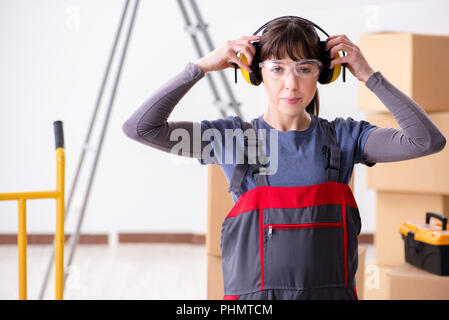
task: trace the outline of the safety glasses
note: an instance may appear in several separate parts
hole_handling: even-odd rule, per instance
[[[275,60],[266,60],[259,63],[259,67],[264,69],[267,76],[274,80],[280,80],[288,74],[290,69],[292,69],[295,76],[301,79],[309,79],[319,75],[321,71],[323,66],[320,60],[313,59],[303,59],[295,61]]]

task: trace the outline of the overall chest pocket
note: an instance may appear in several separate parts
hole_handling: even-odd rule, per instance
[[[323,205],[314,207],[286,209],[263,209],[263,227],[264,276],[265,288],[304,289],[322,287],[336,287],[345,285],[345,234],[342,211],[342,205]]]

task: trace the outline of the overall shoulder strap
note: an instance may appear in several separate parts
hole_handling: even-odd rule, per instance
[[[228,191],[237,194],[240,192],[242,182],[250,166],[254,167],[253,168],[253,175],[256,180],[257,186],[262,185],[268,185],[268,183],[266,175],[261,175],[258,170],[261,166],[259,163],[259,157],[256,158],[256,164],[250,164],[248,160],[248,146],[257,147],[258,141],[257,124],[242,121],[239,116],[235,117],[239,126],[244,133],[248,129],[254,130],[254,138],[249,137],[245,135],[243,136],[244,140],[244,159],[243,164],[239,163],[234,169],[230,184]],[[261,152],[264,149],[260,149],[257,153]],[[252,121],[257,121],[257,118]]]
[[[333,181],[338,182],[339,180],[340,165],[341,157],[341,152],[340,148],[337,143],[335,127],[335,122],[334,120],[330,122],[323,118],[321,123],[325,126],[324,127],[326,133],[327,145],[323,145],[322,151],[326,158],[327,162],[325,168],[327,172],[328,181]]]

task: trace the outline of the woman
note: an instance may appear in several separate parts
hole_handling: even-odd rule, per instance
[[[235,205],[223,223],[222,234],[222,262],[225,298],[240,299],[357,299],[355,288],[355,274],[357,267],[357,238],[361,227],[359,213],[348,184],[355,163],[373,166],[377,162],[393,162],[420,157],[441,151],[445,145],[445,138],[420,106],[390,83],[380,71],[374,72],[358,47],[343,34],[328,37],[326,47],[332,57],[339,51],[346,51],[346,56],[332,60],[330,69],[343,62],[354,76],[376,94],[393,115],[402,130],[384,128],[350,118],[337,118],[330,122],[319,117],[319,101],[317,83],[321,72],[319,38],[312,25],[299,17],[280,18],[268,24],[261,36],[243,36],[236,40],[230,40],[194,63],[189,62],[183,71],[166,83],[143,104],[123,125],[123,130],[127,136],[137,141],[166,152],[173,152],[178,141],[172,141],[169,137],[177,129],[186,130],[192,138],[199,127],[202,135],[209,129],[215,130],[214,139],[191,140],[185,155],[198,158],[201,164],[214,163],[220,164],[230,185]],[[259,41],[260,73],[268,98],[267,112],[247,123],[234,116],[200,123],[166,121],[173,109],[190,88],[208,72],[222,70],[235,64],[249,72],[255,71],[249,67],[256,52],[251,41]],[[261,147],[266,156],[270,155],[269,163],[248,164],[247,151],[244,163],[234,154],[231,162],[222,151],[225,141],[219,138],[239,129],[256,129],[257,137],[266,143]],[[244,151],[249,139],[239,139],[236,144]],[[248,66],[237,54],[242,53],[247,58]]]

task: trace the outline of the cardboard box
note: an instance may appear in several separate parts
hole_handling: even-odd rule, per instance
[[[359,245],[358,250],[358,255],[359,261],[357,270],[356,275],[356,287],[358,299],[361,300],[364,298],[364,292],[365,272],[365,265],[366,251],[366,247]]]
[[[425,221],[425,216],[426,212],[434,212],[449,217],[449,196],[428,194],[410,193],[388,192],[378,191],[376,194],[377,198],[376,203],[376,230],[374,238],[376,257],[376,263],[381,265],[396,266],[405,261],[404,247],[404,243],[398,230],[404,221]]]
[[[222,300],[224,293],[224,288],[222,274],[221,260],[221,256],[216,256],[208,254],[207,257],[207,300]]]
[[[385,191],[414,192],[419,193],[442,194],[449,195],[449,172],[448,168],[449,160],[449,149],[447,146],[441,151],[434,154],[414,159],[394,162],[378,163],[367,171],[367,188],[375,189]],[[379,113],[374,114],[367,114],[366,120],[371,123],[381,127],[387,127],[400,129],[394,118],[391,114]],[[438,112],[429,114],[429,116],[445,137],[449,137],[449,112]]]
[[[389,288],[388,297],[392,300],[449,300],[449,276],[439,276],[415,267],[405,262],[396,267],[388,274]]]
[[[207,254],[218,256],[221,256],[220,244],[221,234],[221,227],[224,220],[227,215],[232,208],[234,203],[231,193],[227,192],[229,186],[225,176],[220,166],[216,164],[208,165],[208,196],[207,215],[206,248]]]
[[[389,299],[389,282],[388,275],[394,268],[389,266],[385,266],[376,264],[369,263],[371,264],[366,264],[365,269],[364,278],[365,276],[364,287],[364,300],[385,300]]]
[[[449,81],[447,77],[449,73],[449,64],[441,62],[447,60],[447,52],[449,52],[449,36],[390,32],[361,34],[359,41],[359,47],[372,68],[376,71],[380,71],[391,83],[415,101],[426,111],[449,111]],[[373,92],[368,89],[364,83],[359,82],[359,97],[358,105],[361,110],[378,111],[388,112],[388,110]]]

